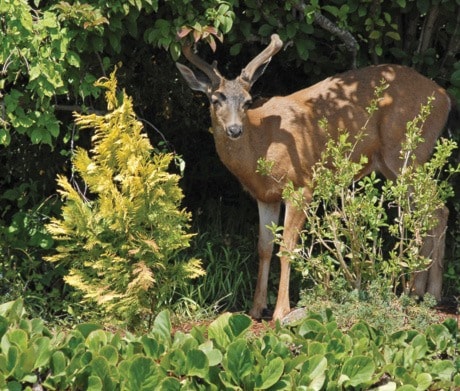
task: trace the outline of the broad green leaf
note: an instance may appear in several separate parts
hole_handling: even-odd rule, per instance
[[[385,35],[386,36],[396,41],[400,41],[401,39],[401,38],[398,32],[394,31],[388,31],[390,32],[386,32]]]
[[[306,361],[302,367],[301,371],[301,375],[304,383],[309,386],[309,389],[316,390],[321,390],[326,379],[325,372],[327,368],[328,361],[325,356],[317,355],[313,356]]]
[[[4,317],[11,323],[13,323],[18,322],[25,313],[23,300],[22,299],[18,299],[18,300],[7,302],[3,304],[0,305],[0,315]]]
[[[238,337],[245,333],[244,332],[248,330],[251,325],[252,321],[251,320],[248,316],[240,314],[233,314],[229,319],[229,324],[233,337]]]
[[[210,339],[214,340],[219,347],[225,348],[231,341],[231,339],[228,332],[225,331],[228,329],[229,319],[231,315],[230,313],[226,313],[221,315],[210,324],[208,328],[208,335]]]
[[[160,356],[165,351],[164,346],[159,344],[156,339],[149,337],[145,335],[141,337],[141,341],[144,350],[147,355],[148,356],[153,358],[157,360]]]
[[[452,338],[450,333],[448,329],[444,325],[440,324],[434,324],[430,325],[426,331],[426,335],[428,339],[434,343],[436,349],[443,351],[445,350],[449,342]]]
[[[23,377],[33,375],[32,372],[34,369],[35,358],[35,354],[34,349],[30,347],[19,354],[18,364],[14,372],[17,379],[23,380]]]
[[[34,339],[32,344],[34,348],[36,358],[35,361],[35,368],[39,368],[43,367],[48,364],[49,361],[52,354],[51,346],[50,342],[50,338],[46,337],[41,337]]]
[[[258,33],[258,34],[264,37],[268,36],[273,32],[273,28],[271,25],[267,24],[264,24],[259,28]]]
[[[165,343],[166,347],[171,345],[171,332],[172,328],[170,319],[170,315],[168,310],[162,310],[157,316],[154,321],[154,325],[152,330],[153,334],[159,338],[161,342]]]
[[[417,390],[425,390],[429,389],[430,385],[434,384],[433,383],[433,380],[431,375],[428,373],[422,373],[416,376],[417,385]]]
[[[436,374],[439,379],[444,380],[450,381],[451,380],[453,375],[456,373],[456,369],[452,361],[443,360],[441,361],[437,361],[433,366],[431,372],[432,374]]]
[[[13,372],[18,362],[19,352],[17,347],[15,346],[10,346],[8,350],[6,360],[7,358],[6,367],[7,371],[9,372]]]
[[[90,368],[91,368],[93,374],[95,374],[102,379],[103,379],[108,375],[109,371],[109,364],[106,358],[102,356],[98,356],[94,357],[90,364]]]
[[[136,357],[131,363],[128,374],[128,378],[126,384],[127,385],[125,389],[136,390],[146,390],[154,390],[156,386],[161,380],[161,376],[158,367],[152,359],[145,357]]]
[[[102,328],[100,325],[92,323],[84,323],[76,326],[75,329],[81,333],[85,339],[86,339],[91,332],[102,329]]]
[[[7,333],[7,337],[10,343],[15,345],[16,346],[22,351],[26,349],[27,348],[28,340],[28,335],[24,330],[20,329],[14,329]]]
[[[103,383],[100,377],[94,375],[90,375],[88,379],[88,386],[87,390],[90,391],[98,391],[103,390]]]
[[[208,359],[206,355],[202,350],[194,349],[187,352],[186,359],[186,376],[196,376],[202,378],[208,378],[209,370],[209,364]]]
[[[248,348],[246,340],[242,339],[238,339],[230,344],[228,347],[224,362],[225,364],[225,368],[236,383],[237,384],[241,384],[243,378],[251,374],[254,365],[253,360],[254,360],[253,355],[250,349]]]
[[[164,369],[172,371],[175,375],[180,376],[185,376],[187,369],[187,359],[185,354],[182,350],[178,349],[174,349],[167,355],[162,359],[161,364]]]
[[[221,363],[223,358],[222,354],[220,350],[214,348],[212,341],[208,341],[199,346],[199,349],[205,353],[208,359],[209,366],[215,366]]]
[[[9,325],[9,323],[8,321],[4,316],[0,315],[0,341],[1,339],[8,329]]]
[[[50,368],[54,376],[58,375],[65,372],[67,365],[67,361],[62,351],[57,351],[52,354],[50,364]]]
[[[156,386],[155,390],[164,391],[178,391],[182,389],[183,389],[181,385],[180,381],[175,378],[169,377],[165,377],[158,386]]]
[[[460,69],[455,71],[451,74],[450,80],[451,84],[455,86],[456,87],[460,87]]]
[[[258,389],[264,390],[269,388],[276,384],[280,379],[283,373],[284,369],[284,362],[280,357],[276,357],[276,358],[269,360],[267,364],[263,369],[260,375],[257,377],[255,386]]]
[[[313,340],[317,339],[318,335],[322,335],[326,333],[326,329],[323,324],[321,324],[318,320],[314,319],[306,319],[301,325],[299,329],[299,335],[307,339],[311,339]],[[321,337],[320,340],[322,339]]]
[[[371,380],[375,370],[375,366],[371,358],[364,356],[355,356],[348,359],[344,362],[342,370],[342,374],[348,378],[347,385],[355,386],[359,386],[363,387]]]
[[[87,337],[84,343],[88,346],[89,350],[95,351],[99,351],[102,347],[106,345],[108,341],[107,338],[106,332],[100,329],[91,332]]]

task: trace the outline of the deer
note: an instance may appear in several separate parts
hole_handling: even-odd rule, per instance
[[[291,312],[289,290],[291,264],[284,252],[294,250],[305,221],[305,213],[288,200],[283,200],[283,190],[288,183],[301,190],[305,204],[312,200],[312,182],[313,168],[320,158],[329,137],[337,137],[338,129],[346,129],[353,138],[368,120],[365,134],[356,145],[350,159],[357,160],[364,155],[368,159],[359,177],[377,171],[390,180],[395,180],[402,165],[400,157],[401,145],[405,138],[406,123],[416,117],[429,96],[434,97],[431,113],[422,130],[423,141],[415,150],[416,164],[422,164],[430,158],[436,142],[456,105],[444,89],[412,68],[393,64],[377,65],[351,70],[324,80],[286,96],[277,96],[253,103],[251,88],[265,70],[272,57],[282,49],[283,43],[278,34],[273,34],[268,45],[243,68],[239,76],[232,80],[225,79],[217,69],[217,61],[210,64],[197,55],[190,44],[183,45],[182,54],[195,67],[196,71],[176,61],[178,70],[192,90],[204,93],[209,100],[212,131],[217,153],[221,161],[257,202],[259,218],[259,234],[257,247],[259,260],[258,273],[252,308],[248,314],[255,319],[260,319],[267,309],[267,288],[270,266],[274,248],[274,236],[268,227],[279,222],[281,206],[284,202],[284,222],[282,246],[280,253],[280,276],[277,299],[272,319],[281,320]],[[421,296],[428,292],[441,300],[445,234],[449,210],[444,206],[436,212],[437,224],[425,237],[421,252],[432,261],[428,268],[415,273],[413,290],[416,295]],[[370,119],[366,109],[383,77],[389,85],[378,102],[378,110]],[[262,175],[257,169],[260,158],[273,162],[270,175]],[[329,132],[325,131],[319,124],[322,118],[327,118]]]

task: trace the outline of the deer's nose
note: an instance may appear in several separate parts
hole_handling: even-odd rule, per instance
[[[227,128],[227,133],[230,138],[235,139],[240,137],[242,133],[243,130],[241,125],[232,125]]]

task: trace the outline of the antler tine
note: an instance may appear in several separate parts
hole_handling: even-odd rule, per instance
[[[260,53],[253,59],[249,62],[242,72],[242,78],[248,81],[252,80],[252,78],[256,71],[261,65],[270,61],[271,57],[277,53],[282,47],[283,43],[278,34],[273,34],[271,37],[271,41],[269,45]]]
[[[215,85],[219,85],[220,81],[221,81],[222,77],[217,68],[217,63],[215,60],[212,64],[209,64],[194,53],[190,44],[183,47],[182,52],[189,62],[196,66],[199,69],[207,75],[211,82],[213,86]]]

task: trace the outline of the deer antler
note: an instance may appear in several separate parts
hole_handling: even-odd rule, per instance
[[[196,66],[200,70],[206,74],[212,83],[213,87],[217,87],[220,83],[222,77],[217,68],[217,63],[215,60],[212,64],[209,64],[194,53],[190,45],[185,45],[187,46],[183,46],[182,52],[189,62]]]
[[[241,77],[247,82],[251,83],[256,72],[261,65],[268,63],[273,55],[274,55],[282,48],[283,44],[278,34],[273,34],[271,37],[271,41],[269,45],[251,61],[247,65],[241,72]]]

